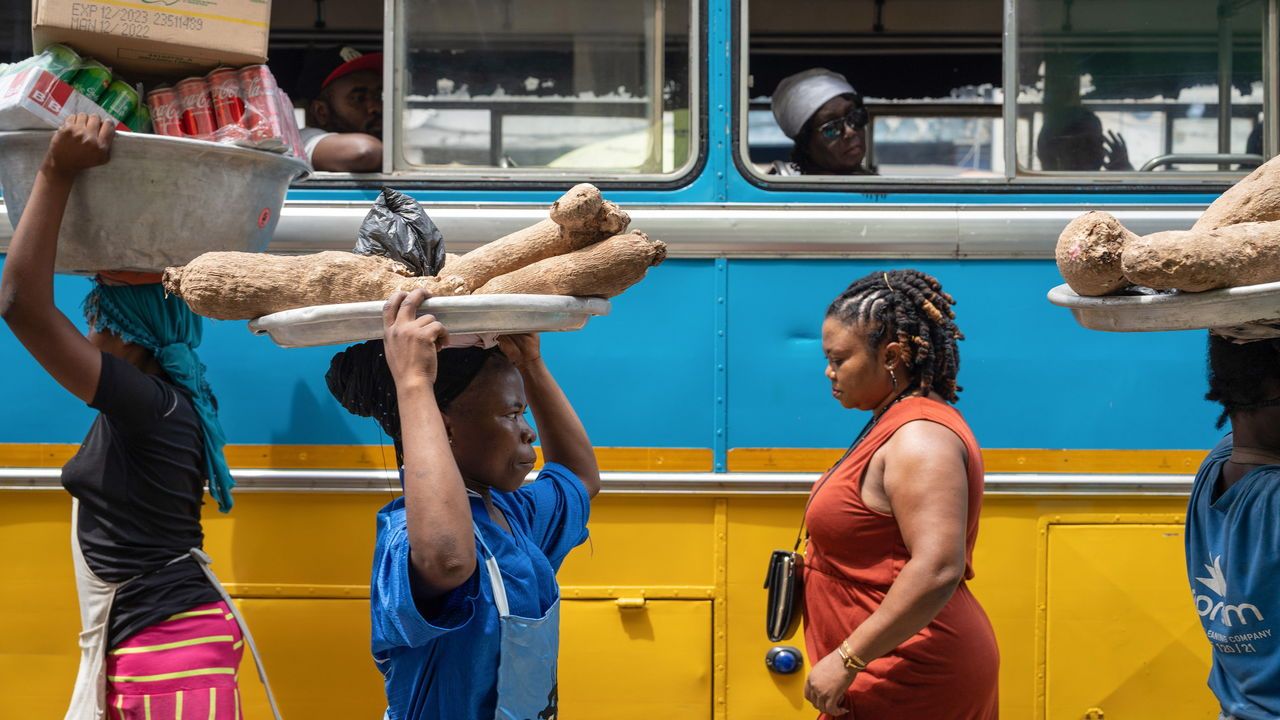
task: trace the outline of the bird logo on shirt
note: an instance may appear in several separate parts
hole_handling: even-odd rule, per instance
[[[1209,572],[1209,577],[1196,577],[1196,580],[1207,587],[1220,597],[1226,597],[1226,593],[1227,589],[1225,575],[1221,567],[1221,555],[1213,557],[1213,565],[1205,564],[1202,566]]]

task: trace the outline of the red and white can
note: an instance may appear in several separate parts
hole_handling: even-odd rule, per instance
[[[229,68],[218,68],[205,76],[210,90],[211,102],[215,123],[218,128],[240,124],[245,115],[246,100],[236,70]]]
[[[151,112],[154,134],[175,137],[180,137],[184,135],[180,121],[181,110],[176,89],[163,85],[146,94],[146,102]]]
[[[209,138],[216,129],[208,83],[202,78],[197,77],[180,81],[175,87],[178,96],[182,132],[186,137]]]
[[[252,65],[240,69],[237,74],[243,91],[248,114],[254,115],[249,122],[253,138],[257,140],[274,137],[283,137],[281,122],[277,111],[276,96],[278,86],[274,77],[266,65]]]

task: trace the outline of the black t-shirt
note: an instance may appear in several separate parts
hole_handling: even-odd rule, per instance
[[[103,352],[100,382],[90,406],[100,411],[78,453],[63,467],[62,484],[79,503],[77,540],[89,569],[105,582],[121,582],[137,577],[118,591],[112,609],[108,633],[109,646],[114,647],[133,634],[169,616],[221,598],[193,558],[168,564],[203,543],[201,512],[205,471],[202,427],[187,395],[164,379],[147,374],[119,358]]]

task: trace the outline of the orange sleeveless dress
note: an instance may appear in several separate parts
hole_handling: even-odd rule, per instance
[[[894,517],[871,509],[862,502],[860,484],[873,454],[904,424],[921,419],[941,424],[961,438],[967,448],[968,501],[965,581],[973,577],[972,559],[983,495],[984,470],[980,448],[960,413],[949,405],[926,397],[910,397],[890,407],[862,441],[815,489],[805,520],[809,532],[804,579],[805,640],[811,664],[829,654],[879,607],[894,580],[910,557]],[[855,720],[990,720],[998,717],[998,651],[994,632],[984,611],[963,580],[947,604],[925,628],[857,675],[845,699]]]

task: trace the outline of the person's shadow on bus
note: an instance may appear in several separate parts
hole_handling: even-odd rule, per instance
[[[1073,171],[1130,171],[1134,169],[1130,162],[1126,143],[1121,135],[1113,131],[1105,131],[1097,114],[1082,107],[1077,106],[1060,113],[1048,115],[1037,139],[1036,149],[1042,170]]]

